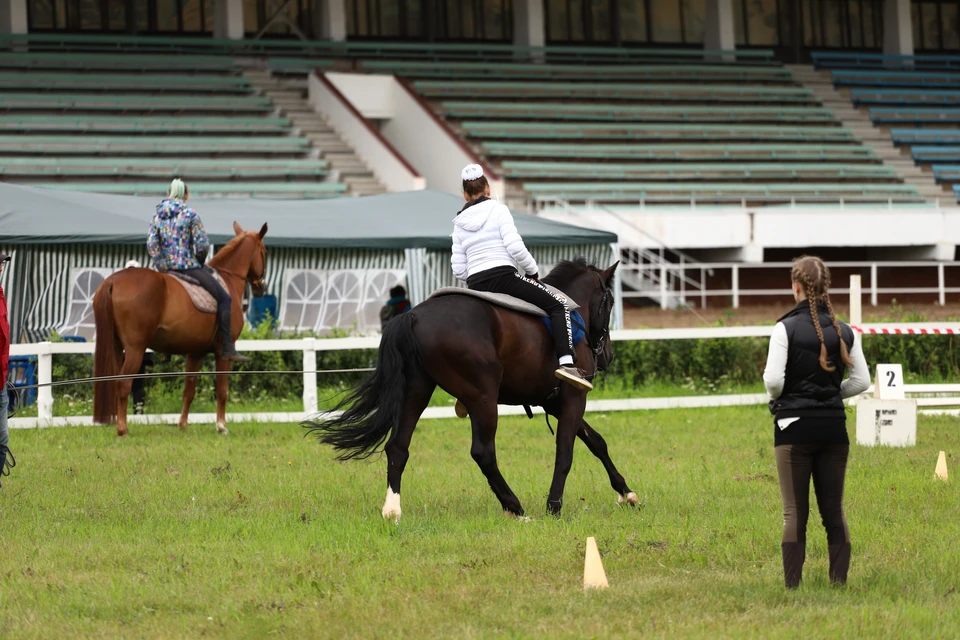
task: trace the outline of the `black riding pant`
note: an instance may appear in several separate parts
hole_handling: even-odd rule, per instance
[[[231,325],[231,296],[217,281],[211,272],[205,267],[186,270],[180,272],[194,279],[207,291],[214,297],[217,303],[217,312],[218,326],[223,344],[232,344]]]
[[[829,556],[829,575],[831,582],[846,583],[851,554],[851,545],[849,531],[843,508],[844,483],[849,450],[849,444],[790,444],[775,447],[777,467],[784,508],[782,555],[786,586],[793,589],[800,584],[805,557],[806,528],[809,511],[809,484],[812,476],[818,506],[827,537]]]
[[[544,310],[551,319],[556,354],[558,358],[565,356],[575,357],[572,337],[570,316],[563,302],[563,298],[554,294],[537,280],[533,280],[508,267],[499,267],[480,272],[469,277],[467,283],[469,288],[474,290],[501,293],[515,297],[535,305]]]

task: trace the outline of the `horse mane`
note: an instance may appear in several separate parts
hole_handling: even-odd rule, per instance
[[[562,290],[582,274],[589,271],[599,271],[598,267],[588,264],[584,256],[578,256],[571,260],[562,260],[558,262],[548,275],[542,278],[542,282]]]
[[[246,237],[247,233],[231,238],[222,248],[218,250],[210,260],[208,264],[212,266],[217,262],[218,257],[222,258],[222,257],[230,254]]]

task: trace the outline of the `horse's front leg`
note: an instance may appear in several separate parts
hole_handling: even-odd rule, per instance
[[[195,395],[198,380],[198,376],[188,376],[184,379],[183,403],[181,416],[178,423],[180,429],[186,429],[188,422],[188,417],[190,408]],[[186,366],[185,368],[187,373],[196,373],[200,368],[203,357],[202,355],[188,355],[186,359]]]
[[[591,452],[600,460],[608,474],[612,488],[618,493],[618,504],[627,504],[633,507],[639,503],[637,495],[630,489],[612,461],[609,454],[607,445],[603,437],[584,420],[581,420],[580,428],[577,434]]]
[[[216,424],[217,431],[222,435],[228,435],[228,430],[226,426],[226,405],[229,393],[229,375],[225,374],[230,371],[232,365],[231,361],[216,356],[216,370],[224,373],[216,376],[217,421]]]
[[[582,422],[586,404],[586,393],[576,390],[571,387],[562,388],[556,436],[556,447],[555,470],[547,502],[547,512],[558,516],[561,512],[563,495],[566,480],[572,465],[574,443]]]

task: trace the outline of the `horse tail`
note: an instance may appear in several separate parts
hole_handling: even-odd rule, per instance
[[[369,458],[396,431],[403,413],[409,379],[421,366],[419,347],[414,332],[416,313],[408,312],[398,316],[387,324],[382,335],[375,372],[346,396],[334,410],[335,417],[304,421],[302,425],[310,430],[319,432],[319,439],[341,453],[336,457],[341,460]]]
[[[108,281],[99,287],[95,294],[93,303],[96,331],[94,370],[94,377],[118,375],[118,364],[121,356],[116,344],[115,320],[112,299],[112,284]],[[98,424],[115,424],[117,417],[118,399],[117,380],[94,382],[94,422]]]

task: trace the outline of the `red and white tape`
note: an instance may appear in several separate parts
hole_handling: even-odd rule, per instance
[[[862,327],[854,326],[850,327],[861,334],[880,335],[960,335],[960,324],[953,324],[949,325],[870,325]]]

